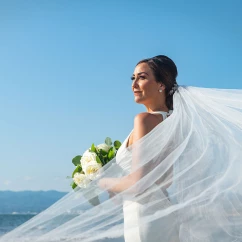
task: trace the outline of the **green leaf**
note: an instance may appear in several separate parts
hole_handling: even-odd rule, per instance
[[[120,148],[121,144],[121,142],[117,140],[115,141],[114,142],[114,146],[116,149],[117,150]]]
[[[102,163],[102,162],[98,156],[96,156],[96,159],[97,163],[103,164]]]
[[[93,143],[90,149],[91,152],[96,152],[96,148],[94,144],[95,143]]]
[[[105,161],[105,156],[107,156],[107,153],[104,157],[102,154],[99,154],[99,157],[102,163],[102,167],[103,166],[106,164]]]
[[[80,165],[80,161],[82,156],[80,155],[77,156],[72,159],[72,162],[75,166]]]
[[[100,153],[96,148],[96,151],[94,153],[97,155],[101,154]]]
[[[108,156],[106,154],[103,158],[103,161],[104,165],[108,163],[109,159],[108,161]]]
[[[115,157],[115,153],[113,148],[111,148],[108,153],[108,157],[109,161]]]
[[[75,173],[79,172],[79,174],[82,170],[82,167],[78,165],[75,169],[72,174],[72,179],[74,177]]]
[[[107,155],[107,152],[105,150],[101,149],[99,151],[103,156]]]
[[[112,145],[111,137],[110,139],[108,136],[105,140],[105,143],[110,146]]]
[[[72,186],[71,184],[72,188],[73,189],[74,189],[78,186],[73,182]]]

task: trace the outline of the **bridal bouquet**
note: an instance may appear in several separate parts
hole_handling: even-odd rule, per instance
[[[115,154],[121,145],[121,142],[117,140],[112,144],[111,138],[107,137],[105,140],[105,143],[100,144],[96,146],[93,143],[92,146],[87,150],[86,150],[82,156],[80,155],[77,156],[72,159],[72,163],[76,166],[72,174],[72,177],[73,181],[71,185],[74,190],[76,187],[83,188],[87,187],[89,183],[97,177],[100,169],[117,155]]]

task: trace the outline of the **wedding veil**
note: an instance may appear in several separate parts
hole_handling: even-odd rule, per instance
[[[137,227],[144,229],[150,224],[154,224],[149,241],[178,242],[221,242],[242,241],[242,99],[242,90],[231,90],[180,86],[173,96],[174,106],[174,112],[150,132],[127,149],[125,141],[120,148],[117,157],[104,166],[99,175],[86,189],[79,189],[71,192],[46,210],[6,235],[0,238],[0,242],[53,241],[102,241],[113,242],[124,241],[124,234],[136,231]],[[107,190],[99,188],[99,182],[104,178],[113,178],[110,188],[123,185],[126,178],[130,185],[110,198]],[[125,227],[129,214],[124,212],[134,204],[138,204],[140,213],[136,213],[131,208],[129,216],[137,216],[138,223],[131,223]],[[97,195],[101,203],[94,204]]]

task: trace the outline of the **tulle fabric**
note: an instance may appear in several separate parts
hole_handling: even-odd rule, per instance
[[[242,241],[242,94],[242,90],[225,90],[180,86],[173,96],[174,104],[174,111],[170,116],[130,147],[126,147],[127,138],[120,148],[116,157],[102,169],[97,179],[91,183],[88,188],[72,191],[56,203],[46,210],[11,232],[0,238],[0,242],[55,241],[101,241],[112,242],[131,241],[154,242],[158,241],[169,242],[235,242]],[[130,185],[110,198],[106,190],[99,187],[99,180],[113,177],[108,189],[124,183],[124,179],[128,179]],[[101,204],[90,203],[89,200],[94,201],[97,195]]]

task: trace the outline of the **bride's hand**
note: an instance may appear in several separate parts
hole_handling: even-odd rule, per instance
[[[108,190],[108,182],[109,182],[111,181],[106,178],[102,178],[104,179],[100,179],[98,182],[98,185],[101,189],[106,190],[109,195],[110,199],[112,199],[112,200],[115,204],[119,204],[120,202],[121,201],[117,201],[119,200],[115,198],[116,194],[110,190]]]
[[[97,184],[101,189],[106,190],[107,190],[107,187],[106,180],[107,179],[104,178],[100,179],[97,183]]]

